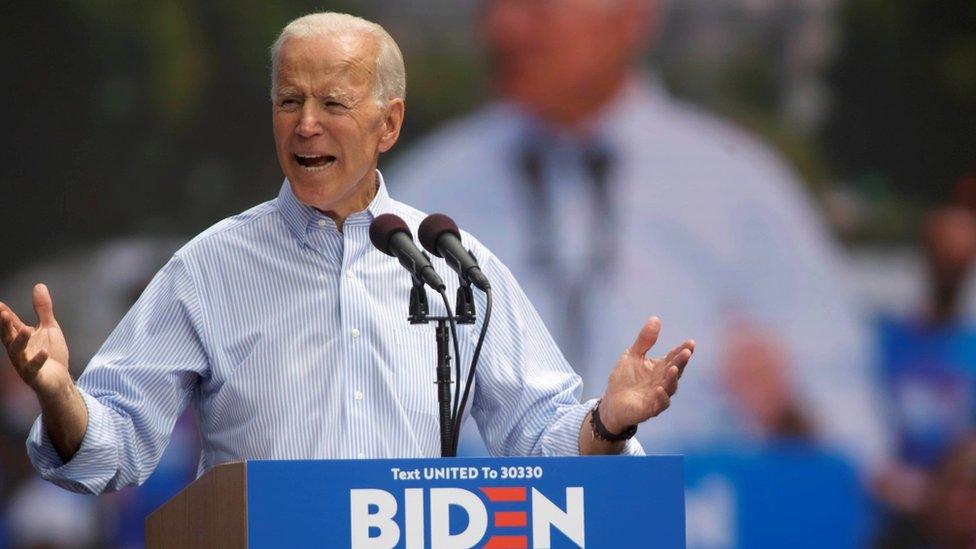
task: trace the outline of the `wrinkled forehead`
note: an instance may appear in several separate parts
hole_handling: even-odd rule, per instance
[[[280,50],[276,81],[276,87],[339,85],[351,87],[369,87],[375,78],[378,42],[370,36],[362,33],[346,33],[326,36],[293,37],[286,40]]]

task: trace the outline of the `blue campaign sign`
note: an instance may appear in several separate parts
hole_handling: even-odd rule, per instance
[[[691,453],[685,456],[685,470],[688,528],[687,537],[689,548],[788,546],[792,548],[857,547],[865,545],[869,516],[868,501],[855,470],[840,456],[807,444],[797,443],[782,443],[759,446],[714,447],[710,450]]]
[[[401,459],[381,460],[247,461],[247,514],[249,547],[344,547],[425,549],[483,547],[490,549],[601,547],[684,547],[685,536],[682,458],[677,456],[617,457]]]

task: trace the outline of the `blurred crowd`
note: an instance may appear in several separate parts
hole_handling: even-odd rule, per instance
[[[473,43],[485,49],[483,104],[399,145],[393,162],[381,166],[392,196],[427,212],[446,212],[496,253],[514,273],[584,382],[584,398],[598,397],[610,366],[644,316],[659,315],[664,328],[662,349],[694,336],[699,348],[670,411],[642,427],[639,436],[648,453],[685,453],[689,547],[791,546],[976,547],[976,189],[974,171],[932,172],[936,187],[896,254],[837,240],[856,207],[843,185],[826,183],[825,195],[811,194],[803,159],[745,126],[672,91],[644,60],[685,42],[665,39],[670,25],[686,24],[690,14],[727,27],[737,21],[728,14],[775,11],[781,36],[784,119],[810,133],[830,119],[822,66],[830,48],[823,21],[838,17],[844,2],[715,2],[712,8],[679,9],[649,0],[482,0],[469,9]],[[0,356],[0,547],[141,547],[144,517],[195,477],[199,449],[191,409],[183,416],[156,472],[144,486],[95,499],[61,491],[34,476],[23,445],[38,409],[31,393]],[[16,310],[30,310],[30,286],[43,280],[49,287],[73,352],[71,368],[78,374],[157,270],[192,232],[131,231],[78,243],[66,252],[22,254],[32,260],[0,272],[0,297]],[[413,101],[433,84],[411,81],[410,40],[400,41],[408,60],[408,126]],[[465,427],[462,454],[484,453],[473,421]],[[195,185],[227,178],[215,168],[193,172]],[[701,48],[723,49],[722,35],[704,33]],[[265,195],[271,198],[280,181],[260,172]],[[976,169],[972,135],[953,135],[966,144]],[[399,41],[398,24],[376,17]]]

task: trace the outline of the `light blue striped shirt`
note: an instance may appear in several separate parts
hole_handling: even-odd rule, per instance
[[[436,350],[432,324],[411,326],[407,321],[411,277],[395,260],[374,249],[367,233],[373,217],[388,212],[401,216],[415,233],[425,214],[390,198],[380,175],[378,193],[367,209],[347,217],[341,233],[330,218],[298,201],[285,181],[277,198],[218,223],[185,245],[158,274],[88,366],[77,383],[89,411],[89,424],[80,449],[67,464],[62,462],[38,419],[28,438],[28,454],[42,477],[71,490],[98,493],[144,482],[152,472],[184,407],[193,402],[202,438],[199,473],[219,463],[248,459],[291,459],[429,457],[440,455],[435,383]],[[579,403],[581,384],[508,269],[473,237],[462,234],[494,288],[494,313],[477,371],[471,412],[491,452],[496,455],[577,455],[579,428],[593,402]],[[479,322],[457,327],[464,378],[480,329],[485,303],[483,294],[475,290]],[[458,279],[441,259],[433,263],[445,279],[452,302]],[[428,289],[431,315],[444,314],[442,301]],[[642,454],[640,446],[631,440],[624,452]]]

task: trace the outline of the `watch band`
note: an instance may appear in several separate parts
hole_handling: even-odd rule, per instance
[[[626,428],[622,433],[616,434],[611,433],[602,422],[599,413],[599,407],[603,399],[597,401],[596,405],[591,412],[590,423],[595,437],[611,442],[625,441],[635,436],[637,429],[637,425],[632,425]]]

